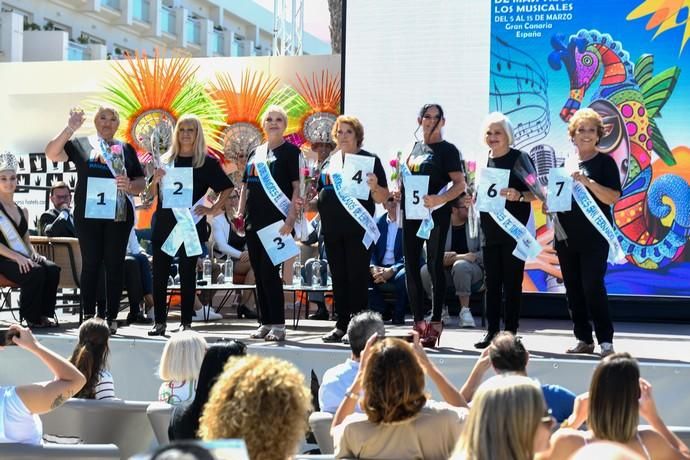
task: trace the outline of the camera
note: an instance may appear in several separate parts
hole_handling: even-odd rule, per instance
[[[0,346],[11,346],[15,344],[12,339],[14,337],[19,337],[20,334],[19,331],[6,329],[0,329]]]

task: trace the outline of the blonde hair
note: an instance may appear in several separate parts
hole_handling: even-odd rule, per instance
[[[226,364],[223,372],[213,387],[209,400],[205,405],[200,421],[199,436],[206,441],[218,439],[241,438],[245,440],[251,460],[284,460],[295,453],[308,428],[308,416],[311,409],[311,395],[304,383],[304,377],[293,364],[280,359],[255,356],[231,357]]]
[[[590,108],[583,108],[576,111],[570,119],[568,123],[568,131],[571,138],[573,138],[579,125],[584,122],[591,122],[596,126],[599,139],[603,138],[604,132],[604,126],[602,117],[594,110]]]
[[[261,124],[263,125],[266,121],[267,118],[270,113],[279,113],[283,118],[287,126],[288,121],[288,117],[287,113],[284,108],[278,105],[270,105],[264,112],[261,117]]]
[[[461,458],[469,460],[491,460],[496,459],[531,460],[534,454],[533,449],[535,434],[546,410],[546,406],[541,389],[538,383],[528,377],[511,374],[492,377],[480,386],[475,396],[467,421],[452,458]]]
[[[158,373],[160,378],[165,381],[176,381],[197,380],[200,368],[208,347],[207,343],[201,334],[191,330],[180,332],[174,335],[166,343],[161,356]]]
[[[483,121],[481,133],[482,139],[482,143],[485,143],[484,137],[489,128],[491,124],[496,124],[500,125],[505,132],[507,136],[508,140],[508,145],[511,146],[514,144],[514,136],[513,127],[511,122],[509,118],[504,114],[500,112],[492,112],[487,115]]]
[[[109,112],[113,114],[117,119],[118,123],[120,123],[120,118],[119,113],[115,107],[114,106],[106,105],[103,105],[99,106],[95,113],[93,118],[94,122],[103,112]]]
[[[190,124],[194,125],[196,129],[196,134],[193,148],[192,167],[197,168],[203,166],[207,153],[207,147],[204,135],[203,127],[201,121],[196,115],[190,114],[185,114],[180,117],[176,123],[173,135],[173,141],[168,151],[161,158],[162,163],[173,164],[178,157],[180,152],[179,131],[183,124]]]

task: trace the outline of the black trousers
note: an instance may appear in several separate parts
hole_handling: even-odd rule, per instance
[[[56,294],[59,282],[61,268],[50,261],[42,262],[27,273],[20,273],[17,263],[5,258],[0,258],[0,272],[9,280],[17,284],[21,287],[19,302],[20,306],[20,316],[31,323],[39,323],[43,316],[51,318],[55,315]]]
[[[371,258],[371,253],[370,249],[365,248],[362,242],[362,235],[356,234],[324,234],[324,240],[325,248],[331,273],[335,310],[338,316],[336,328],[342,331],[347,331],[351,316],[367,308],[368,304],[369,265]]]
[[[249,254],[250,264],[255,275],[257,302],[260,323],[264,325],[285,325],[283,285],[279,270],[279,266],[274,265],[264,248],[255,230],[246,230],[246,239],[247,249]]]
[[[598,343],[606,342],[612,343],[614,331],[612,322],[610,317],[607,293],[604,281],[607,265],[608,247],[599,247],[595,246],[584,249],[573,248],[562,242],[556,242],[556,249],[566,289],[566,296],[570,312],[574,325],[574,334],[577,339],[589,344],[593,343],[592,336],[592,328],[589,321],[588,312],[592,319]]]
[[[82,270],[80,280],[82,303],[85,315],[94,316],[96,302],[99,295],[99,278],[101,270],[105,269],[105,286],[107,310],[105,319],[113,320],[117,318],[123,283],[124,261],[128,239],[133,223],[133,214],[130,206],[128,206],[128,216],[126,222],[115,222],[111,220],[95,219],[75,219],[75,227],[80,244],[82,259]],[[99,317],[104,313],[99,311]]]
[[[512,255],[517,243],[513,242],[486,246],[483,247],[483,256],[485,272],[488,332],[493,333],[500,331],[501,304],[505,301],[504,320],[505,330],[515,334],[518,330],[522,296],[522,284],[525,262]]]
[[[125,257],[124,286],[126,287],[130,308],[129,314],[133,316],[140,312],[140,304],[144,296],[144,291],[141,278],[141,272],[139,262],[133,257],[128,255]]]
[[[429,241],[415,236],[422,222],[421,220],[411,220],[403,219],[403,249],[405,260],[405,267],[407,291],[411,309],[414,315],[414,321],[420,321],[424,319],[425,307],[424,308],[425,293],[421,278],[421,266],[423,245],[425,241],[427,246],[426,253],[426,260],[431,280],[432,291],[431,295],[432,303],[432,321],[441,321],[442,311],[446,288],[446,282],[443,264],[443,258],[448,229],[450,224],[450,209],[442,208],[432,212],[434,227],[431,231]]]
[[[173,258],[161,249],[163,242],[154,240],[152,244],[153,250],[153,286],[154,312],[156,324],[167,324],[167,285],[170,274]],[[194,300],[196,292],[196,269],[198,256],[187,256],[184,244],[177,252],[180,280],[181,308],[181,324],[191,324],[194,313]]]

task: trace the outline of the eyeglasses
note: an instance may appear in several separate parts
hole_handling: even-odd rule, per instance
[[[440,120],[442,117],[440,115],[434,116],[426,114],[422,117],[422,118],[426,120]]]
[[[555,418],[552,414],[552,411],[549,407],[545,412],[544,416],[540,419],[541,423],[545,425],[549,428],[551,428],[555,422]]]

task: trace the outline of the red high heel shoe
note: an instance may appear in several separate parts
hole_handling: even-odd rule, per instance
[[[424,335],[421,339],[421,343],[423,347],[430,348],[434,348],[436,344],[440,345],[440,339],[442,334],[443,328],[443,322],[442,321],[438,322],[429,322]]]
[[[428,327],[428,323],[424,320],[419,320],[421,321],[415,321],[413,324],[413,331],[416,331],[419,335],[421,340],[426,334],[426,331]]]

